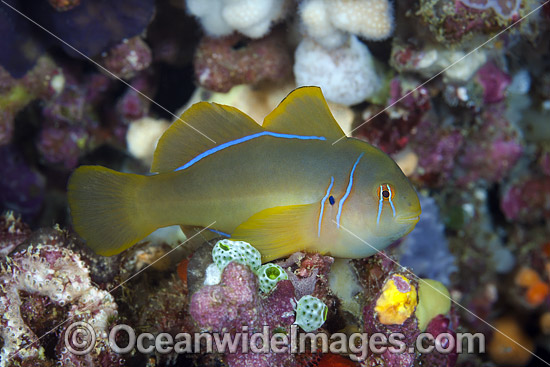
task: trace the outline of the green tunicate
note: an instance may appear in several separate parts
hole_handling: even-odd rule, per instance
[[[260,285],[261,292],[267,293],[271,291],[276,285],[280,280],[284,280],[288,279],[288,276],[282,267],[275,264],[269,263],[261,266],[257,273]]]
[[[296,309],[296,319],[295,324],[301,327],[304,331],[309,332],[316,330],[323,325],[326,320],[328,311],[328,307],[319,299],[310,295],[306,295],[299,300]]]
[[[217,242],[214,246],[212,253],[212,257],[214,262],[218,267],[222,271],[230,262],[234,261],[250,267],[255,273],[261,265],[261,256],[258,250],[246,242],[240,241],[234,241],[225,239]]]
[[[418,326],[421,331],[424,331],[431,320],[436,316],[440,314],[446,315],[449,311],[451,306],[451,300],[449,292],[445,286],[441,282],[430,279],[420,279],[418,287],[419,301],[415,313],[418,320]]]

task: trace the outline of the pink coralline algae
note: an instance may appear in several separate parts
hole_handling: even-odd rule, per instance
[[[232,262],[225,267],[220,284],[209,286],[204,286],[192,296],[190,304],[190,314],[196,322],[201,330],[231,333],[246,332],[246,325],[249,333],[262,332],[264,324],[268,326],[271,333],[278,329],[290,334],[290,327],[294,321],[294,313],[292,301],[294,297],[294,288],[289,280],[280,281],[272,293],[266,298],[260,297],[257,277],[247,266]],[[227,361],[230,366],[235,367],[247,365],[263,366],[284,365],[289,364],[293,361],[295,356],[290,354],[270,352],[266,354],[246,353],[241,353],[242,348],[238,347],[236,353],[227,354]]]
[[[403,149],[409,142],[414,129],[420,122],[425,113],[431,108],[431,104],[430,97],[427,90],[423,87],[417,89],[408,94],[411,90],[403,88],[403,80],[396,78],[390,81],[390,97],[387,104],[389,106],[386,112],[380,114],[364,125],[357,131],[357,135],[364,138],[372,144],[378,147],[388,154],[394,153]],[[378,111],[375,109],[369,111],[370,115],[375,115]],[[369,119],[368,114],[365,118]]]
[[[507,88],[511,81],[511,77],[505,73],[492,62],[488,62],[478,70],[476,79],[483,89],[483,99],[485,103],[493,103],[502,101],[506,97],[505,93]]]
[[[455,166],[455,159],[464,142],[464,136],[458,129],[451,127],[443,128],[439,127],[437,122],[432,117],[422,121],[418,126],[416,135],[411,142],[411,146],[413,150],[419,157],[418,168],[413,177],[429,186],[438,187],[446,184],[451,177]]]
[[[87,135],[84,129],[80,128],[57,128],[50,127],[42,129],[40,133],[37,148],[47,163],[54,164],[60,164],[67,170],[72,169],[77,166],[79,157],[82,149],[87,139]]]
[[[204,37],[198,47],[194,58],[195,76],[199,84],[207,89],[219,92],[228,92],[233,86],[241,84],[256,84],[262,81],[276,81],[285,78],[291,72],[291,58],[281,33],[273,32],[260,40],[251,40],[239,35],[235,35],[222,38],[214,38]]]
[[[101,62],[106,69],[118,76],[125,79],[129,79],[135,76],[137,72],[141,71],[148,68],[152,61],[152,56],[150,48],[141,37],[137,36],[124,41],[120,44],[112,48],[102,60]]]
[[[450,350],[450,353],[441,353],[435,349],[432,353],[421,354],[423,355],[420,357],[421,363],[427,366],[450,367],[455,366],[458,356],[456,344],[452,345],[456,339],[456,335],[451,321],[454,317],[454,313],[451,317],[446,317],[443,315],[436,316],[427,326],[426,332],[430,334],[436,339],[439,334],[448,333],[454,341],[450,341],[447,339],[442,339],[441,347],[444,350]]]
[[[530,178],[514,183],[504,191],[501,201],[501,208],[506,217],[509,221],[517,221],[523,223],[535,223],[538,221],[548,221],[550,217],[550,177],[540,177],[538,178]]]
[[[132,80],[131,84],[132,88],[127,89],[117,102],[116,107],[116,111],[119,118],[124,124],[128,124],[133,121],[137,120],[148,115],[151,103],[149,99],[145,98],[143,95],[149,96],[154,94],[154,89],[152,80],[150,75],[144,74],[139,74]]]
[[[489,184],[497,182],[506,177],[521,156],[523,149],[519,133],[505,117],[503,107],[499,105],[488,105],[478,118],[479,124],[472,129],[457,160],[456,183],[462,186],[481,180]]]
[[[53,362],[49,359],[50,352],[45,353],[44,340],[39,340],[35,330],[40,330],[51,323],[48,319],[57,317],[63,312],[62,320],[55,319],[55,326],[69,318],[73,321],[61,325],[55,352],[59,366],[88,366],[92,365],[117,366],[123,361],[110,350],[107,337],[109,328],[117,315],[117,305],[110,294],[92,285],[88,270],[79,256],[72,251],[55,245],[40,244],[31,246],[12,254],[0,263],[0,335],[4,343],[0,355],[0,363],[2,367],[15,363],[32,360],[35,366],[48,365]],[[64,343],[65,333],[71,332],[70,325],[77,321],[86,323],[95,330],[97,341],[90,353],[80,356],[71,353]],[[51,306],[55,308],[58,312],[52,312]],[[68,335],[70,341],[72,336]]]

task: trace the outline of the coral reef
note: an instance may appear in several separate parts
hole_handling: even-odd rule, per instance
[[[445,228],[437,205],[433,199],[420,195],[420,201],[423,212],[421,218],[414,231],[401,242],[398,250],[400,253],[398,259],[400,264],[409,268],[418,276],[437,280],[448,286],[450,283],[450,277],[457,269],[455,263],[456,260],[449,250],[449,245],[445,235]]]
[[[9,211],[4,213],[0,217],[0,259],[3,258],[19,245],[25,241],[29,236],[31,232],[30,227],[22,221],[20,217],[16,217],[13,212]]]
[[[291,282],[287,280],[280,281],[272,293],[265,299],[259,298],[259,287],[256,275],[245,265],[232,262],[224,268],[220,285],[205,286],[192,296],[190,304],[190,314],[202,330],[234,333],[239,332],[261,332],[263,325],[268,325],[272,331],[278,328],[290,333],[290,327],[294,321],[295,317],[291,300],[294,298],[294,288]],[[237,353],[227,355],[227,361],[230,366],[240,366],[253,363],[267,366],[278,364],[290,363],[294,358],[292,354],[274,353],[272,351],[265,355]]]
[[[0,112],[0,366],[187,366],[191,365],[246,366],[451,366],[537,365],[529,350],[547,361],[550,350],[550,246],[548,241],[550,210],[550,7],[537,0],[408,0],[199,0],[171,1],[43,0],[31,2],[8,0],[0,4]],[[243,110],[259,123],[297,85],[320,85],[336,119],[346,134],[368,141],[391,156],[413,183],[421,199],[422,215],[414,231],[382,253],[366,259],[336,259],[316,253],[297,253],[259,267],[238,256],[216,265],[211,253],[217,239],[202,231],[186,243],[180,227],[159,230],[121,255],[106,258],[93,253],[72,231],[66,199],[66,180],[79,164],[106,166],[124,172],[147,174],[159,137],[185,108],[201,100],[225,104]],[[309,330],[319,338],[339,333],[401,332],[408,347],[420,332],[454,335],[458,332],[485,333],[488,353],[388,353],[366,353],[358,363],[362,350],[343,349],[340,354],[315,351],[311,342],[306,353],[206,353],[141,353],[135,349],[122,357],[111,352],[105,334],[116,322],[156,336],[162,333],[226,332],[232,336],[263,332],[263,324],[280,333]],[[63,344],[70,319],[92,323],[99,340],[89,356],[72,356]],[[315,325],[295,317],[301,300],[316,299],[326,307]],[[488,326],[492,325],[526,347],[527,351]],[[245,160],[226,168],[238,170]],[[450,306],[448,296],[463,307]],[[38,23],[34,24],[11,7]]]
[[[29,167],[22,153],[13,146],[8,146],[0,147],[0,167],[2,180],[0,182],[0,202],[3,208],[12,208],[26,220],[34,218],[39,212],[43,204],[46,181],[44,177],[33,169]]]
[[[199,84],[207,89],[218,92],[228,92],[233,86],[241,84],[257,84],[263,81],[273,81],[284,79],[290,72],[290,56],[285,45],[282,33],[276,32],[257,40],[250,40],[238,35],[234,35],[218,39],[205,37],[201,41],[197,48],[194,59],[195,75]]]
[[[285,0],[262,0],[258,1],[242,0],[231,1],[225,0],[186,0],[188,10],[199,19],[204,29],[209,35],[216,36],[225,36],[237,31],[251,38],[259,38],[265,35],[269,31],[271,24],[282,17],[285,9]]]
[[[300,17],[307,35],[327,49],[339,47],[346,43],[349,34],[372,40],[381,40],[389,37],[393,30],[393,8],[388,0],[369,0],[365,1],[347,0],[307,0],[300,3]]]
[[[89,271],[78,255],[70,250],[51,244],[31,245],[22,250],[13,253],[2,261],[0,271],[0,307],[3,345],[0,362],[2,366],[31,359],[37,364],[47,360],[39,337],[34,330],[49,331],[47,326],[62,326],[56,350],[58,360],[63,366],[106,365],[117,365],[120,359],[109,349],[107,337],[110,325],[117,315],[117,305],[110,294],[92,285],[89,275]],[[77,355],[70,352],[64,342],[64,334],[74,332],[70,325],[76,320],[92,328],[98,339],[87,355]],[[29,295],[26,299],[21,297],[20,292],[25,292]],[[67,319],[72,322],[58,324]],[[57,312],[51,309],[57,307]],[[59,313],[64,317],[59,319]]]
[[[349,105],[360,103],[378,91],[381,86],[381,82],[376,71],[372,57],[367,47],[354,36],[350,36],[348,41],[336,49],[326,49],[311,39],[304,39],[296,49],[294,71],[297,85],[319,85],[323,90],[327,99],[334,102]]]

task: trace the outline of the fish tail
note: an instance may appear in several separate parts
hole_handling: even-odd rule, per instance
[[[111,256],[119,253],[128,248],[154,231],[157,227],[152,221],[143,205],[143,198],[139,198],[138,194],[146,183],[148,177],[134,174],[121,173],[99,166],[81,166],[70,177],[68,185],[68,198],[73,221],[73,225],[76,231],[96,253],[105,256]]]

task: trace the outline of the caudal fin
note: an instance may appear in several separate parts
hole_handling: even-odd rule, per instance
[[[74,227],[76,231],[96,253],[105,256],[110,256],[120,253],[148,235],[156,229],[146,212],[139,204],[144,201],[138,197],[138,193],[145,183],[147,177],[133,174],[120,173],[100,166],[80,166],[72,175],[68,184],[68,198]]]

